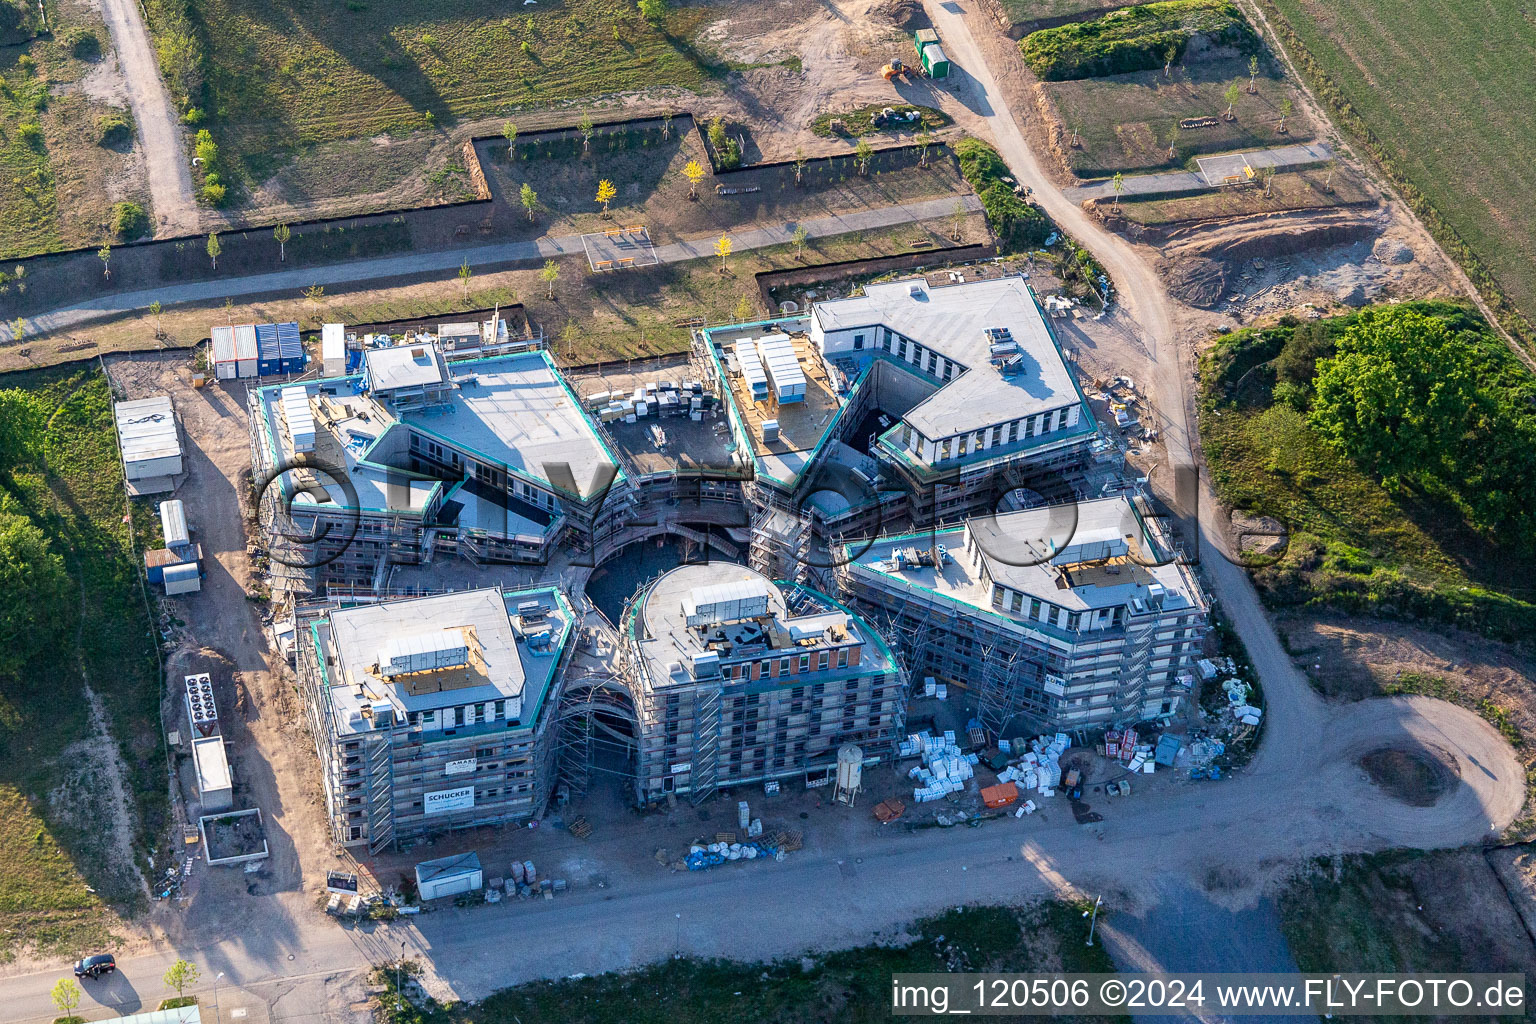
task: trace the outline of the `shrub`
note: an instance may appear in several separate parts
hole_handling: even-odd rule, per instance
[[[112,230],[119,239],[126,241],[148,235],[150,226],[145,209],[139,204],[131,202],[119,202],[112,208]]]
[[[980,140],[968,138],[959,142],[954,148],[962,174],[981,199],[989,226],[1005,248],[1028,248],[1041,244],[1051,231],[1051,223],[1039,209],[1021,199],[1003,179],[1008,175],[1008,168],[996,151]]]
[[[717,165],[722,170],[734,169],[740,166],[742,157],[740,143],[729,135],[723,118],[715,117],[708,125],[707,134],[711,148],[714,153]]]
[[[98,137],[97,144],[106,147],[116,147],[131,143],[134,132],[134,126],[129,113],[121,111],[112,111],[97,118],[96,124]]]
[[[1190,39],[1201,35],[1214,44],[1256,53],[1260,42],[1231,0],[1168,0],[1113,11],[1100,18],[1041,30],[1026,36],[1019,46],[1026,62],[1041,79],[1057,81],[1110,75],[1163,68],[1170,47],[1181,57]]]
[[[79,27],[69,29],[64,38],[64,42],[73,56],[78,59],[95,61],[101,57],[101,45],[99,37],[92,31]]]
[[[216,183],[205,183],[199,191],[199,198],[201,202],[213,206],[221,206],[225,202],[227,191],[224,185]]]
[[[36,148],[42,146],[43,134],[40,125],[35,122],[27,121],[17,126],[17,135],[22,142],[31,147]]]
[[[0,44],[11,44],[24,42],[34,36],[38,28],[35,6],[25,0],[0,0]]]

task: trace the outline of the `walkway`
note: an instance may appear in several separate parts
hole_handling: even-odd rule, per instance
[[[155,235],[164,237],[196,234],[201,226],[187,155],[183,147],[176,110],[161,78],[154,48],[144,24],[138,0],[103,0],[102,8],[127,86],[130,105],[143,151],[155,222]]]
[[[1122,197],[1171,193],[1209,191],[1214,187],[1197,172],[1184,171],[1122,177]],[[1243,153],[1249,165],[1256,169],[1271,167],[1280,169],[1329,161],[1335,156],[1326,141]],[[1073,203],[1102,198],[1114,198],[1115,194],[1112,180],[1104,180],[1061,190]]]
[[[473,268],[483,270],[584,252],[580,235],[568,235],[364,260],[106,295],[31,317],[28,327],[35,332],[51,333],[141,310],[157,300],[167,307],[182,303],[213,303],[228,298],[244,298],[280,292],[295,293],[314,284],[329,287],[393,283],[455,271],[466,261]],[[735,252],[789,243],[797,226],[803,226],[811,239],[947,218],[955,212],[956,198],[951,196],[745,230],[728,233]],[[717,235],[656,246],[658,261],[668,263],[713,257]],[[980,201],[974,194],[960,199],[968,213],[982,210]]]

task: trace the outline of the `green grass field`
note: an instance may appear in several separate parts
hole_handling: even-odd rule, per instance
[[[1529,158],[1536,131],[1536,76],[1531,69],[1531,54],[1536,51],[1536,22],[1516,0],[1263,0],[1263,7],[1280,12],[1317,63],[1308,72],[1326,102],[1348,104],[1344,127],[1367,129],[1394,169],[1411,184],[1488,270],[1529,321],[1536,316],[1536,162]],[[1318,81],[1318,70],[1331,82]]]
[[[1123,0],[1001,0],[1001,6],[1015,25],[1034,26],[1086,18],[1125,6]]]
[[[1536,568],[1531,557],[1474,531],[1455,508],[1410,490],[1391,492],[1322,439],[1303,413],[1270,397],[1276,380],[1275,361],[1294,328],[1285,326],[1236,332],[1221,339],[1201,359],[1200,433],[1215,489],[1222,502],[1240,510],[1277,517],[1290,528],[1290,545],[1274,564],[1259,564],[1254,577],[1266,601],[1275,606],[1322,606],[1467,628],[1512,641],[1536,635],[1536,594],[1530,587]],[[1412,304],[1467,329],[1462,337],[1479,348],[1487,372],[1524,374],[1500,340],[1491,335],[1479,318],[1454,304]],[[1341,331],[1348,317],[1324,325]]]
[[[1247,93],[1248,76],[1247,60],[1229,59],[1176,66],[1170,79],[1160,70],[1073,81],[1042,83],[1057,111],[1067,140],[1077,127],[1081,147],[1068,150],[1072,172],[1082,178],[1108,177],[1115,173],[1184,166],[1194,155],[1301,143],[1311,140],[1310,125],[1293,114],[1287,121],[1288,134],[1277,134],[1281,103],[1291,92],[1282,80],[1269,74],[1260,75],[1257,94]],[[1222,115],[1228,106],[1222,94],[1235,81],[1243,87],[1235,107],[1236,120],[1202,128],[1178,129],[1180,119]],[[1175,141],[1175,155],[1170,160],[1168,152],[1170,137]]]
[[[455,119],[493,115],[527,104],[547,104],[640,88],[702,85],[717,70],[687,42],[709,14],[704,7],[678,8],[659,26],[644,22],[634,4],[616,0],[582,0],[528,7],[492,0],[442,0],[425,8],[419,5],[329,0],[191,0],[208,37],[207,108],[215,138],[258,180],[282,164],[297,149],[318,143],[383,134],[400,135],[449,124]]]
[[[797,958],[768,964],[721,960],[676,959],[628,973],[531,984],[501,991],[473,1005],[395,1010],[393,974],[383,969],[375,977],[389,990],[376,1003],[378,1018],[385,1024],[664,1024],[799,1024],[881,1022],[892,1020],[892,972],[1005,971],[1113,972],[1116,967],[1102,944],[1087,947],[1081,906],[1061,899],[1027,908],[979,907],[951,911],[907,926],[914,939],[906,945],[869,945],[845,951],[815,955],[808,971]],[[1130,1018],[1062,1016],[1055,1020],[1121,1022]]]
[[[0,675],[0,855],[8,866],[0,885],[0,956],[30,944],[52,953],[72,953],[102,939],[110,919],[103,905],[132,910],[144,900],[132,867],[116,859],[100,807],[106,785],[77,755],[61,756],[67,746],[89,736],[82,671],[101,700],[129,774],[124,783],[136,799],[139,830],[129,838],[139,860],[162,838],[169,811],[159,713],[160,684],[152,631],[139,584],[130,528],[142,535],[155,527],[147,506],[135,505],[131,524],[124,522],[125,506],[108,383],[98,368],[76,365],[0,377],[7,431],[0,457],[0,503],[38,526],[64,561],[72,588],[79,588],[78,611],[69,620],[49,623],[59,634],[48,642],[53,654],[11,676]]]

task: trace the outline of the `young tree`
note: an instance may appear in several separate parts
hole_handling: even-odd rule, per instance
[[[683,173],[688,180],[690,185],[689,199],[697,200],[697,187],[704,174],[702,167],[696,160],[689,160],[683,169]]]
[[[164,338],[164,332],[161,323],[162,306],[159,300],[153,300],[148,308],[154,324],[154,332],[157,339]]]
[[[595,127],[590,114],[584,113],[578,123],[578,128],[583,138],[583,154],[586,154],[589,150],[591,139],[595,132]]]
[[[874,151],[868,142],[861,138],[856,145],[854,152],[858,172],[862,175],[867,174],[868,167]]]
[[[1080,123],[1074,123],[1072,127],[1072,136],[1070,142],[1070,148],[1076,149],[1080,147]]]
[[[734,321],[739,323],[747,321],[752,318],[754,311],[753,305],[747,295],[742,295],[735,306],[732,314]]]
[[[806,228],[801,224],[797,224],[791,236],[791,240],[795,246],[795,253],[797,260],[802,259],[804,246],[809,236]]]
[[[610,216],[609,205],[616,196],[617,190],[611,180],[603,179],[598,183],[595,200],[603,205],[602,215],[605,219]]]
[[[925,129],[917,134],[914,139],[918,151],[920,167],[926,167],[928,162],[928,152],[934,142],[932,134]]]
[[[1176,125],[1170,132],[1167,154],[1168,161],[1172,161],[1176,159],[1176,144],[1178,137],[1178,129]]]
[[[289,227],[285,222],[276,226],[273,233],[280,246],[280,262],[285,262],[285,250],[287,241],[291,239],[291,232]]]
[[[62,1017],[71,1017],[82,996],[81,989],[74,979],[66,977],[58,980],[53,987],[50,994],[53,1002]]]
[[[1122,172],[1117,172],[1112,179],[1112,186],[1114,191],[1115,197],[1114,209],[1118,211],[1120,204],[1120,196],[1124,187],[1124,176]]]
[[[1179,53],[1177,44],[1169,46],[1165,53],[1165,78],[1171,78],[1171,68]]]
[[[1255,55],[1250,57],[1249,67],[1250,79],[1248,91],[1251,95],[1257,92],[1256,79],[1259,72],[1260,64],[1258,56]]]
[[[733,244],[729,236],[722,235],[717,241],[714,246],[714,252],[720,259],[720,271],[723,275],[727,270],[727,261],[732,251]]]
[[[185,988],[190,985],[195,985],[200,977],[200,972],[196,965],[182,959],[178,959],[170,967],[164,975],[164,981],[167,987],[174,990],[178,996],[183,995]]]
[[[461,283],[463,291],[463,298],[467,303],[469,283],[472,275],[471,268],[467,259],[465,259],[458,270],[457,275]]]
[[[538,204],[538,197],[536,192],[529,183],[524,182],[521,187],[519,194],[520,201],[526,212],[529,221],[533,222]]]
[[[310,305],[311,315],[312,318],[317,319],[316,314],[320,304],[324,297],[324,288],[316,283],[312,285],[302,293]]]
[[[1333,190],[1331,185],[1331,181],[1336,164],[1336,161],[1329,161],[1326,166],[1324,189],[1327,192],[1331,193]]]
[[[1288,97],[1283,99],[1279,107],[1280,113],[1280,120],[1276,130],[1278,135],[1287,133],[1286,121],[1293,111],[1293,101]]]
[[[1232,82],[1224,92],[1223,97],[1229,104],[1224,116],[1226,120],[1235,120],[1235,115],[1234,108],[1237,101],[1241,94],[1241,90],[1237,82]]]
[[[516,124],[510,120],[506,120],[502,127],[502,135],[507,140],[509,160],[516,160],[515,143],[518,133],[518,128]]]
[[[803,172],[808,160],[803,148],[798,147],[795,151],[793,159],[795,170],[795,182],[796,186],[800,186],[803,181]]]
[[[27,321],[19,315],[15,320],[11,321],[9,326],[12,330],[12,342],[18,342],[24,339],[27,325]]]
[[[104,270],[104,277],[110,281],[110,262],[112,251],[110,243],[105,243],[98,251],[98,257],[103,264]]]
[[[661,21],[667,11],[665,0],[637,0],[637,5],[643,18],[650,22],[655,23]]]
[[[964,202],[960,199],[956,199],[951,215],[951,240],[958,241],[961,237],[964,223],[968,213]]]
[[[218,237],[217,233],[210,233],[207,240],[206,251],[211,261],[212,267],[216,272],[217,258],[222,252],[222,247]]]
[[[663,114],[661,121],[662,137],[664,140],[669,139],[671,126],[674,116],[670,110]]]
[[[1276,168],[1271,167],[1264,170],[1263,177],[1265,187],[1263,192],[1265,199],[1271,196],[1272,183],[1276,173]]]
[[[554,286],[559,276],[558,266],[553,259],[547,259],[543,267],[540,271],[540,277],[547,285],[547,299],[554,300]]]

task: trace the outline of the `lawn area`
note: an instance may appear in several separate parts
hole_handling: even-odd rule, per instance
[[[1228,0],[1160,0],[1150,3],[1125,7],[1093,20],[1074,22],[1029,33],[1019,45],[1026,63],[1040,79],[1056,81],[1162,69],[1169,59],[1178,61],[1204,47],[1235,49],[1244,53],[1257,53],[1260,43],[1235,5]]]
[[[499,0],[442,0],[429,6],[322,0],[188,0],[207,40],[201,67],[205,88],[188,90],[187,100],[210,116],[210,129],[248,179],[261,180],[302,146],[384,133],[400,136],[465,118],[508,112],[521,105],[553,103],[641,88],[701,86],[717,71],[688,41],[710,15],[704,6],[678,7],[657,26],[644,21],[634,4],[618,0],[573,0],[559,5],[511,6]],[[162,62],[168,21],[151,19],[162,44]]]
[[[1097,15],[1124,6],[1123,0],[1000,0],[1002,8],[1015,25],[1022,25],[1028,28],[1036,28]]]
[[[0,447],[0,507],[38,526],[67,571],[65,613],[42,624],[53,631],[45,655],[11,674],[0,672],[0,849],[8,868],[0,893],[0,950],[10,953],[22,944],[35,943],[54,953],[69,953],[100,941],[109,919],[103,904],[131,910],[144,901],[134,868],[116,858],[102,763],[77,744],[91,735],[84,693],[86,679],[100,700],[127,769],[125,787],[136,802],[137,827],[127,839],[140,861],[162,840],[169,814],[159,702],[161,688],[151,629],[139,582],[131,530],[143,537],[156,528],[147,504],[134,505],[132,524],[124,522],[125,504],[107,380],[94,365],[75,365],[0,377],[0,416],[5,422],[5,444]]]
[[[1312,864],[1285,887],[1280,894],[1281,925],[1301,972],[1526,972],[1532,967],[1531,945],[1507,895],[1479,849],[1427,852],[1400,851],[1346,857]]]
[[[74,85],[91,69],[107,36],[98,14],[70,0],[47,0],[46,6],[53,33],[16,45],[0,47],[0,259],[23,257],[64,247],[92,244],[105,237],[103,226],[110,222],[111,198],[104,179],[118,157],[98,144],[97,118],[111,109],[82,95]],[[8,284],[8,277],[0,277],[0,290]]]
[[[1256,558],[1255,580],[1265,600],[1273,606],[1315,606],[1465,628],[1498,638],[1521,641],[1536,635],[1535,557],[1519,548],[1520,538],[1502,538],[1472,529],[1451,501],[1409,486],[1390,491],[1326,441],[1304,414],[1288,402],[1275,400],[1277,365],[1299,327],[1286,325],[1235,332],[1220,339],[1201,359],[1200,429],[1203,448],[1219,498],[1234,509],[1276,517],[1290,529],[1290,544],[1278,559]],[[1536,393],[1536,383],[1476,314],[1449,303],[1411,303],[1411,307],[1447,321],[1459,342],[1473,350],[1479,378],[1494,391]],[[1329,338],[1336,338],[1358,314],[1316,324]]]
[[[884,1022],[892,1019],[891,975],[896,972],[1005,971],[1113,972],[1115,967],[1103,945],[1085,946],[1081,906],[1060,899],[1025,908],[985,907],[958,909],[907,926],[914,940],[901,946],[870,946],[812,956],[808,971],[797,957],[769,964],[721,960],[676,959],[628,973],[535,983],[505,990],[475,1004],[395,1011],[392,973],[381,969],[376,978],[389,989],[376,1003],[377,1016],[386,1024],[683,1024],[811,1024],[815,1022]],[[1125,1017],[1084,1018],[1067,1015],[1052,1019],[1126,1021]]]
[[[1247,60],[1228,59],[1175,65],[1170,79],[1160,70],[1062,82],[1042,82],[1041,87],[1051,100],[1067,141],[1076,129],[1081,146],[1067,150],[1070,169],[1080,178],[1109,177],[1118,171],[1139,172],[1161,168],[1182,167],[1196,155],[1304,143],[1312,138],[1310,125],[1294,113],[1287,120],[1287,134],[1277,134],[1282,102],[1292,93],[1281,78],[1267,69],[1260,75],[1256,95],[1246,92],[1249,79]],[[1220,116],[1228,106],[1223,94],[1234,81],[1242,86],[1234,111],[1237,119],[1208,127],[1180,129],[1177,124],[1185,118]],[[1174,141],[1175,157],[1168,158],[1170,138]]]
[[[1468,266],[1478,286],[1502,289],[1530,322],[1536,315],[1536,162],[1528,158],[1536,131],[1536,75],[1531,74],[1531,54],[1536,51],[1536,23],[1510,0],[1405,0],[1263,0],[1262,7],[1281,14],[1295,34],[1285,42],[1294,52],[1298,38],[1311,58],[1294,53],[1323,99],[1333,106],[1342,126],[1367,140],[1398,178],[1407,182],[1407,197],[1433,209],[1426,219],[1465,266],[1467,253],[1455,251],[1458,238],[1481,266]]]
[[[1362,178],[1342,166],[1334,169],[1330,177],[1328,168],[1318,167],[1298,171],[1277,173],[1271,184],[1270,195],[1266,198],[1264,186],[1256,185],[1157,199],[1122,198],[1118,214],[1129,221],[1151,227],[1194,221],[1293,210],[1371,203],[1376,199]],[[1096,204],[1101,210],[1113,206],[1113,200],[1097,200]]]

